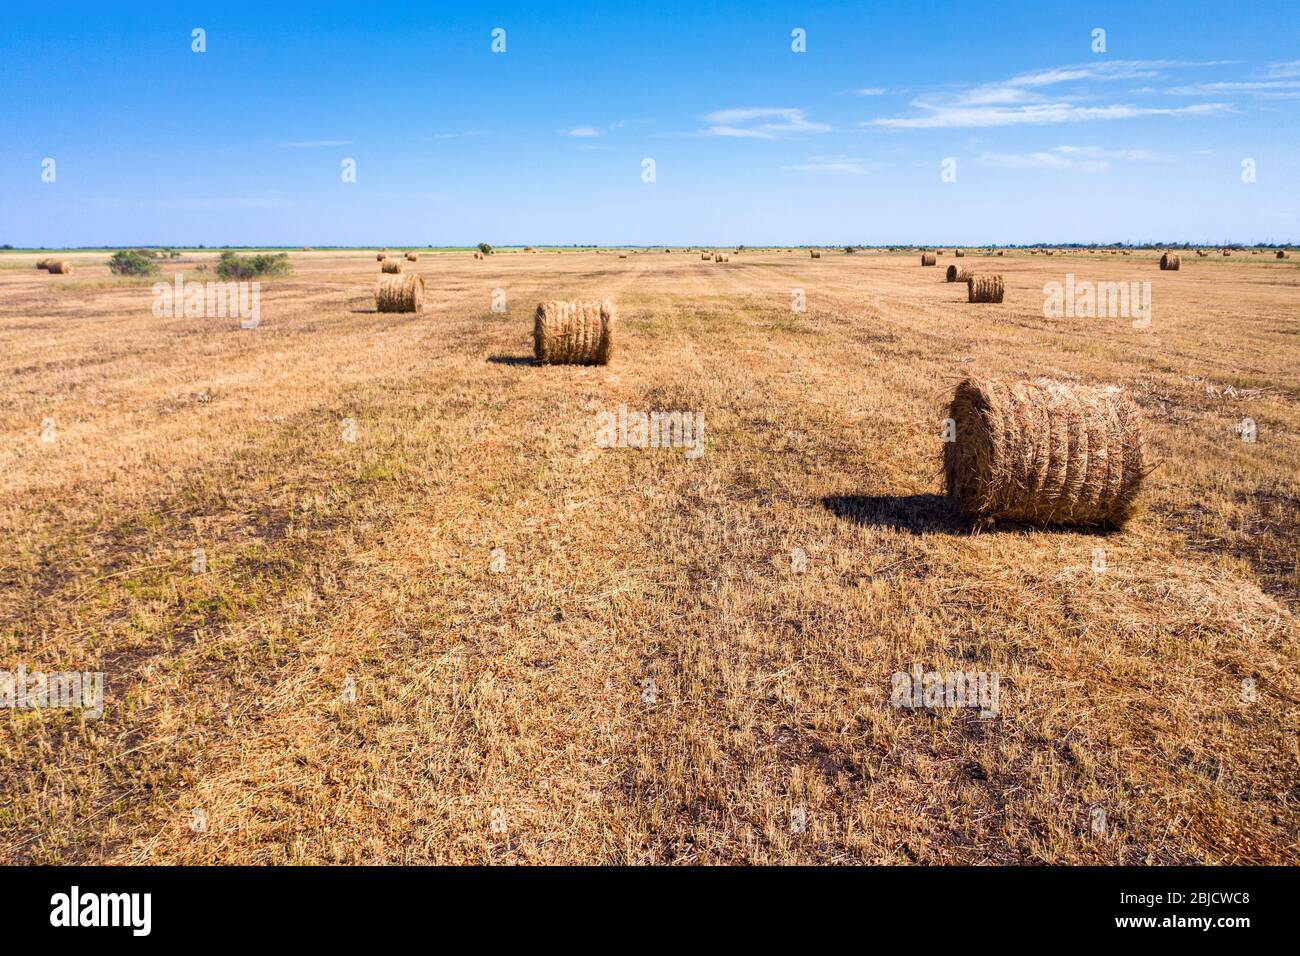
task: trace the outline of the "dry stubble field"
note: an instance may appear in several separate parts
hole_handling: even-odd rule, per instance
[[[105,671],[103,719],[48,709],[0,714],[0,860],[7,862],[1121,863],[1300,862],[1300,685],[1296,626],[1300,483],[1300,267],[1261,256],[1184,258],[1181,272],[1159,273],[1155,254],[967,257],[963,265],[1006,275],[1006,305],[968,305],[962,288],[911,255],[744,252],[721,264],[660,252],[422,256],[432,306],[422,315],[377,315],[373,253],[294,253],[295,275],[262,283],[262,327],[243,331],[235,320],[154,318],[149,283],[110,277],[103,254],[73,254],[74,276],[37,273],[31,254],[0,257],[0,668]],[[938,495],[944,398],[963,374],[1044,376],[1127,386],[1144,413],[1156,469],[1144,489],[1145,512],[1120,534],[970,527]],[[541,298],[609,295],[621,311],[619,351],[607,369],[531,365],[531,310]],[[1042,285],[1070,271],[1080,279],[1152,281],[1154,318],[1146,333],[1119,319],[1044,319]],[[1000,715],[890,707],[890,675],[913,666],[999,672]],[[598,449],[596,415],[620,406],[704,412],[707,451]],[[1246,415],[1258,422],[1258,442],[1243,443],[1233,429]],[[188,273],[211,256],[190,254],[164,268]],[[808,313],[791,314],[791,288],[807,289]],[[492,288],[506,289],[509,313],[490,311]],[[190,572],[194,548],[206,550],[208,572]],[[341,440],[343,418],[356,419],[356,442]],[[57,441],[39,440],[45,418],[56,420]],[[1095,548],[1106,550],[1106,573],[1091,571]]]

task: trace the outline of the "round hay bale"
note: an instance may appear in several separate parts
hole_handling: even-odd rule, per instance
[[[37,260],[35,267],[39,270],[46,270],[51,260],[47,258]]]
[[[1146,468],[1142,424],[1137,408],[1119,389],[1067,384],[1044,378],[1026,383],[967,378],[957,386],[948,413],[955,424],[955,440],[944,444],[943,463],[947,493],[967,514],[977,518],[1092,526],[1121,526],[1131,517]]]
[[[378,312],[395,312],[406,313],[422,311],[425,288],[424,278],[418,274],[406,275],[381,275],[374,291]]]
[[[817,259],[821,258],[821,252],[817,250],[810,250],[810,258]]]
[[[955,257],[965,257],[965,252],[961,249],[957,249],[953,251]]]
[[[1284,259],[1288,258],[1288,253],[1284,250],[1278,250],[1276,253],[1276,259]]]
[[[1226,249],[1224,249],[1223,251],[1222,249],[1222,254],[1225,258],[1226,257],[1230,256],[1231,254],[1230,250]]]
[[[378,252],[376,256],[377,261],[383,262],[387,258],[386,253],[382,252]]]
[[[381,272],[387,274],[401,274],[403,270],[403,264],[401,260],[395,259],[386,259],[381,262]]]
[[[701,260],[706,261],[710,260],[711,256],[707,253],[701,253]]]
[[[936,254],[932,253],[923,253],[921,257],[921,264],[923,267],[936,265]]]
[[[1004,255],[1004,251],[1000,250],[998,251],[997,251],[996,255],[1000,257]]]
[[[982,275],[967,277],[968,303],[1002,303],[1004,295],[1004,284],[1001,275]]]
[[[420,260],[420,256],[418,252],[413,252],[409,251],[405,253],[405,260],[413,262],[417,262]]]
[[[628,258],[627,254],[621,254],[617,257],[620,259],[626,259]]]
[[[1161,255],[1160,264],[1160,269],[1167,271],[1180,271],[1180,256],[1177,254],[1166,253]]]
[[[534,333],[534,350],[536,359],[543,364],[608,364],[613,351],[616,314],[610,299],[583,302],[550,300],[539,304],[535,314]]]
[[[972,274],[964,269],[960,269],[955,265],[948,265],[946,272],[946,282],[964,282],[970,279]]]
[[[61,260],[48,260],[46,267],[49,273],[54,274],[72,274],[73,270],[72,263]]]

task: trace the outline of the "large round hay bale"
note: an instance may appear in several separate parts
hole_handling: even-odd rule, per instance
[[[810,250],[810,258],[817,259],[821,258],[821,252],[817,250]]]
[[[377,261],[383,262],[387,258],[386,253],[382,252],[378,252],[376,256]]]
[[[407,261],[416,262],[420,261],[420,256],[418,252],[409,251],[405,253],[405,258]]]
[[[961,249],[955,249],[954,252],[954,257],[965,257],[965,251]]]
[[[964,269],[960,269],[955,264],[947,266],[946,275],[946,282],[964,282],[971,278],[971,273]]]
[[[46,267],[49,273],[54,274],[70,274],[74,271],[72,263],[61,260],[48,260]]]
[[[936,265],[936,255],[933,253],[923,253],[921,257],[921,264],[923,267]]]
[[[34,267],[40,270],[44,270],[48,269],[48,266],[51,261],[48,257],[37,261]]]
[[[613,305],[608,299],[583,302],[550,300],[539,304],[535,314],[534,333],[534,350],[536,359],[542,364],[607,364],[613,352],[616,314]]]
[[[382,273],[391,274],[401,274],[403,270],[403,264],[401,260],[395,259],[386,259],[381,262],[381,269]]]
[[[1172,254],[1167,252],[1161,255],[1160,264],[1160,269],[1168,271],[1176,271],[1180,270],[1180,256],[1177,254]]]
[[[955,441],[945,443],[943,461],[947,493],[972,517],[1049,524],[1120,526],[1131,516],[1146,469],[1142,425],[1136,406],[1119,389],[1068,384],[1046,379],[1028,382],[968,379],[957,385],[948,414],[955,424]]]
[[[1003,250],[1000,250],[996,252],[996,255],[1000,257],[1005,255]]]
[[[968,303],[1002,303],[1004,295],[1004,284],[1001,275],[981,275],[967,277]]]
[[[1227,257],[1231,255],[1231,251],[1227,249],[1223,249],[1221,254],[1225,257]]]
[[[1276,259],[1285,259],[1288,257],[1288,253],[1284,250],[1278,250],[1276,253]]]
[[[709,261],[711,258],[710,254],[706,253],[701,253],[701,260],[705,261]]]
[[[423,307],[425,285],[423,277],[417,273],[405,275],[381,275],[374,291],[378,312],[421,312]]]

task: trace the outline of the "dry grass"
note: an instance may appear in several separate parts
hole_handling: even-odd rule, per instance
[[[1175,278],[1150,269],[1157,256],[1046,259],[1010,252],[996,265],[1008,287],[1006,305],[972,309],[917,273],[914,254],[808,257],[751,250],[728,271],[684,257],[516,256],[466,263],[462,254],[428,254],[421,270],[439,289],[436,316],[374,313],[372,254],[317,252],[262,288],[262,324],[152,316],[149,287],[118,282],[97,255],[68,255],[84,275],[53,283],[28,267],[0,270],[0,631],[2,667],[105,670],[107,711],[97,722],[55,711],[0,712],[0,858],[7,862],[1125,863],[1300,862],[1300,676],[1295,619],[1300,390],[1296,383],[1296,266],[1259,255],[1194,260]],[[1037,377],[1125,388],[1143,415],[1155,470],[1142,487],[1143,512],[1114,534],[974,527],[947,505],[937,468],[946,400],[958,379]],[[532,303],[602,295],[618,303],[622,354],[611,365],[534,367],[528,352]],[[1147,333],[1122,320],[1043,318],[1042,285],[1067,271],[1098,281],[1151,281],[1157,309]],[[912,666],[999,672],[1000,715],[893,709],[889,677]],[[706,453],[595,447],[596,415],[618,408],[701,411],[707,420]],[[512,312],[489,313],[487,288],[507,288]],[[1258,442],[1244,443],[1233,429],[1247,415],[1258,423]],[[807,289],[809,312],[790,313],[793,286]],[[192,549],[206,549],[207,573],[191,573]],[[58,422],[57,442],[39,440],[44,418]],[[1105,833],[1090,830],[1094,808],[1106,811]]]

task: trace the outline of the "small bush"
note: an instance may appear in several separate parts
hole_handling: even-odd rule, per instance
[[[491,245],[485,242],[478,243],[478,248],[485,256],[492,253],[493,249]]]
[[[269,276],[281,276],[289,274],[292,270],[287,253],[261,253],[248,256],[240,256],[232,251],[221,252],[215,271],[219,277],[226,280],[245,280]]]
[[[149,255],[137,250],[120,250],[111,257],[108,264],[111,272],[118,275],[137,276],[151,275],[158,272],[158,267]]]

